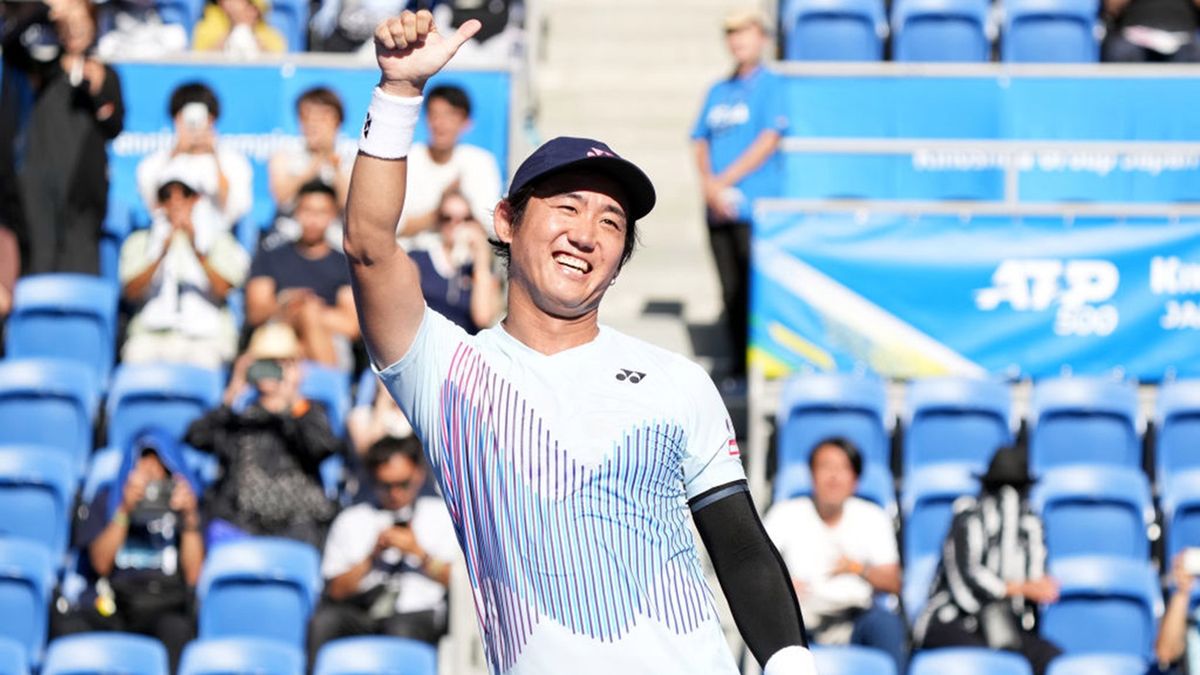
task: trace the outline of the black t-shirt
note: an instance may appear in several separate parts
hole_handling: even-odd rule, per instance
[[[129,524],[125,541],[117,553],[108,579],[118,594],[118,606],[124,592],[134,593],[173,594],[186,590],[181,569],[179,547],[183,525],[177,513],[169,512],[151,512],[135,509],[129,516]],[[75,532],[75,545],[82,550],[104,531],[110,521],[107,511],[110,489],[116,489],[106,485],[99,489],[89,505],[79,512],[80,519]],[[83,555],[80,560],[84,575],[94,582],[99,576],[90,567],[89,556]]]
[[[332,250],[322,258],[312,259],[302,256],[294,243],[286,242],[273,247],[265,247],[259,250],[251,265],[249,278],[268,277],[274,280],[277,292],[292,288],[309,288],[328,305],[335,305],[339,289],[350,284],[349,272],[346,257],[340,252]]]
[[[1173,32],[1195,32],[1198,24],[1198,11],[1191,0],[1132,0],[1117,19],[1117,27],[1142,26]]]

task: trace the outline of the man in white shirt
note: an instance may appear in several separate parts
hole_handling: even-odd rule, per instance
[[[878,505],[854,496],[864,463],[860,450],[847,439],[834,437],[820,441],[809,456],[813,494],[774,504],[764,518],[764,525],[785,560],[803,608],[805,623],[817,644],[857,644],[883,649],[896,660],[898,673],[905,673],[906,631],[901,616],[874,603],[876,593],[898,594],[902,583],[896,536],[890,517]]]
[[[457,558],[457,546],[452,523],[440,497],[419,496],[426,477],[420,441],[411,436],[404,439],[385,437],[371,446],[365,460],[376,499],[350,507],[336,517],[326,541],[321,570],[326,582],[326,596],[311,617],[308,635],[309,662],[313,664],[322,645],[335,638],[367,634],[382,634],[415,639],[435,644],[446,629],[446,594],[452,561]]]

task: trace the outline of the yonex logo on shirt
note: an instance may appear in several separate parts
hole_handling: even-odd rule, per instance
[[[615,376],[618,381],[627,381],[633,384],[640,382],[647,375],[643,372],[626,369],[621,369]]]
[[[362,133],[363,137],[368,138],[372,120],[370,113],[368,111],[365,121]]]

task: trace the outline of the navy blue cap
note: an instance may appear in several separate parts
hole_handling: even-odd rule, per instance
[[[657,199],[653,185],[644,172],[631,162],[619,156],[604,143],[593,139],[566,137],[557,137],[545,143],[532,153],[519,167],[513,177],[508,193],[509,197],[539,178],[569,169],[580,169],[600,172],[614,179],[624,190],[630,211],[627,215],[630,220],[640,220],[652,210]]]

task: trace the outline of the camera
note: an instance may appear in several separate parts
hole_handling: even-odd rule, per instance
[[[184,105],[180,111],[181,120],[184,126],[191,131],[200,131],[208,125],[209,119],[209,112],[207,107],[204,103],[198,102],[192,102]]]
[[[1186,573],[1194,577],[1200,577],[1200,547],[1188,547],[1183,550],[1182,555],[1182,565]]]
[[[246,378],[248,383],[252,385],[265,380],[282,380],[283,374],[283,369],[281,364],[275,360],[264,359],[256,361],[248,368]]]
[[[175,485],[173,478],[149,481],[146,486],[144,495],[135,508],[136,513],[147,518],[153,518],[171,511],[170,504]]]

